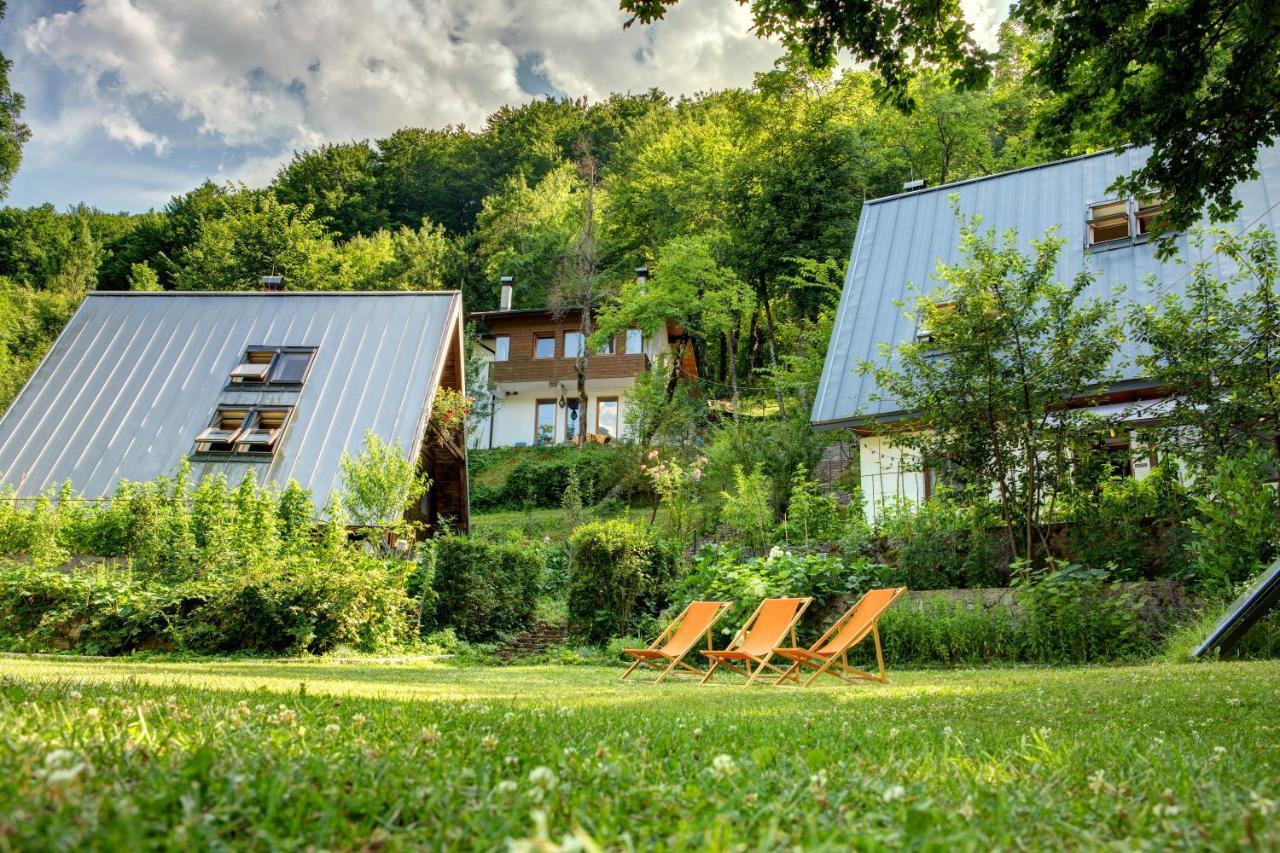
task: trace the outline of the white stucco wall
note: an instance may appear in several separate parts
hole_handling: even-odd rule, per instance
[[[538,400],[559,400],[560,392],[559,387],[542,383],[505,383],[497,389],[496,409],[492,421],[492,434],[489,422],[483,422],[470,438],[470,445],[473,449],[534,444],[536,405]],[[619,405],[619,438],[623,433],[628,415],[628,393],[633,383],[632,379],[614,380],[591,380],[586,384],[589,400],[586,416],[586,432],[599,432],[597,420],[597,401],[603,397],[617,397]],[[564,441],[567,409],[556,405],[555,443]],[[577,394],[576,383],[566,383],[564,391],[567,399],[575,398]]]
[[[864,511],[869,524],[887,507],[903,499],[918,503],[925,500],[925,479],[918,463],[918,456],[914,452],[894,445],[887,436],[871,436],[859,438],[859,455]],[[1137,431],[1129,431],[1128,436],[1135,480],[1142,480],[1151,474],[1151,450],[1138,436]]]

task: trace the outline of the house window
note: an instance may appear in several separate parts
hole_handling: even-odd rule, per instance
[[[596,406],[596,432],[615,438],[618,437],[619,403],[618,398],[598,398]]]
[[[232,385],[301,385],[305,381],[315,354],[315,348],[299,347],[251,347],[246,351],[238,365],[232,369],[230,379]]]
[[[555,357],[555,350],[556,340],[554,335],[539,335],[535,338],[534,357],[538,359],[547,359]]]
[[[610,355],[615,353],[615,343],[614,338],[610,337],[603,343],[601,345],[598,350],[598,354],[603,355]]]
[[[1092,246],[1127,239],[1131,236],[1131,227],[1128,201],[1122,199],[1090,205],[1087,214],[1087,224],[1088,244]]]
[[[536,400],[535,430],[534,441],[535,445],[553,444],[556,419],[557,401],[553,400]]]
[[[500,362],[506,362],[509,357],[509,350],[510,340],[509,336],[504,335],[495,337],[494,348],[494,360]]]
[[[1162,198],[1140,200],[1138,204],[1137,216],[1138,230],[1138,235],[1148,235],[1164,224],[1163,219],[1165,212],[1165,204]]]
[[[196,449],[198,453],[271,455],[278,446],[289,418],[291,408],[286,406],[241,407],[237,406],[219,406],[208,427],[196,437]]]
[[[583,346],[583,338],[580,332],[564,332],[564,358],[576,358],[581,354]]]
[[[1103,475],[1107,477],[1130,478],[1134,476],[1134,470],[1129,432],[1120,432],[1106,436],[1100,441],[1099,454],[1103,467]]]
[[[643,335],[640,329],[631,328],[627,330],[625,341],[625,353],[629,355],[640,354],[643,350]]]

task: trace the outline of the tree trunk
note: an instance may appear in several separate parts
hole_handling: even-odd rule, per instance
[[[778,363],[776,351],[775,330],[771,307],[771,301],[766,293],[763,300],[765,310],[768,352],[775,385],[775,392],[780,414],[784,419],[787,415],[783,392],[781,386],[777,384],[777,377]]]

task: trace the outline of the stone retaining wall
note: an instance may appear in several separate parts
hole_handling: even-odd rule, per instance
[[[1198,599],[1188,591],[1185,582],[1173,580],[1117,583],[1111,589],[1117,594],[1127,594],[1135,597],[1146,621],[1161,622],[1186,612],[1196,605]],[[908,601],[919,608],[927,602],[943,599],[964,604],[970,607],[980,605],[985,608],[1004,606],[1015,612],[1021,607],[1020,599],[1023,594],[1018,588],[981,588],[977,589],[955,589],[908,591]]]

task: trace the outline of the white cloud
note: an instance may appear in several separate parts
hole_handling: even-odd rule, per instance
[[[169,143],[168,138],[151,132],[142,127],[134,117],[126,112],[121,111],[104,116],[101,120],[101,125],[108,138],[125,144],[129,148],[135,150],[150,146],[157,155],[163,155]]]
[[[778,45],[752,36],[749,9],[732,0],[681,0],[660,24],[623,29],[624,15],[611,0],[332,0],[86,0],[76,9],[27,19],[18,36],[18,66],[25,77],[39,70],[62,81],[56,110],[28,110],[40,163],[67,157],[99,134],[129,150],[181,160],[187,150],[198,150],[188,168],[209,170],[209,162],[239,163],[221,177],[265,181],[294,149],[332,141],[383,136],[402,126],[480,125],[497,107],[529,100],[516,78],[522,58],[537,57],[535,68],[558,91],[598,98],[615,91],[641,92],[655,86],[676,95],[750,83],[755,73],[768,69],[780,53]],[[993,29],[1008,0],[962,0],[981,31]]]

